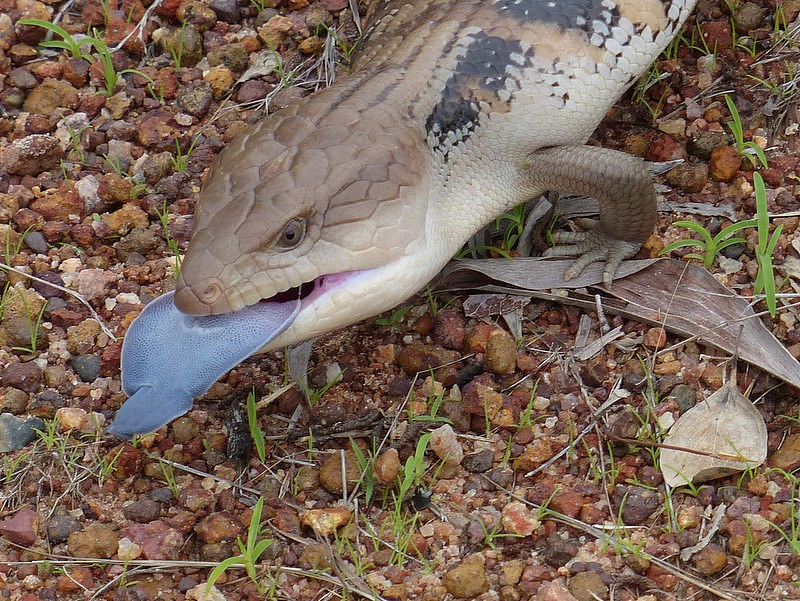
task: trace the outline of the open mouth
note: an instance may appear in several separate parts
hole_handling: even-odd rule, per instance
[[[316,299],[335,288],[341,286],[342,284],[361,272],[359,271],[351,271],[332,274],[328,274],[319,276],[312,281],[303,283],[299,286],[288,289],[273,296],[267,299],[263,299],[258,302],[280,303],[301,300],[304,307]]]
[[[263,299],[258,302],[273,302],[277,303],[297,301],[298,297],[301,301],[304,300],[313,293],[317,285],[317,281],[324,278],[324,275],[311,282],[302,283],[299,287],[294,287],[277,294],[272,297],[267,299]]]

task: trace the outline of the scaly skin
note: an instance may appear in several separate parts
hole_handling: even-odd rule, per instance
[[[439,0],[418,2],[378,1],[370,9],[367,30],[350,75],[329,88],[271,116],[228,146],[219,156],[197,203],[194,235],[185,258],[175,297],[177,309],[195,316],[230,312],[289,290],[313,282],[315,287],[290,327],[261,350],[276,348],[324,333],[390,309],[424,286],[473,233],[500,213],[549,189],[592,195],[601,201],[601,220],[570,252],[581,255],[566,276],[573,276],[592,260],[607,260],[605,279],[609,283],[619,262],[636,251],[652,229],[655,218],[655,191],[641,162],[621,153],[583,145],[611,106],[671,41],[694,6],[695,1],[627,0]]]

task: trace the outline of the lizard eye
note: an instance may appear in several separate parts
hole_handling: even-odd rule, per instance
[[[301,243],[305,236],[306,230],[306,224],[305,219],[300,218],[296,218],[287,223],[278,241],[277,245],[282,249],[286,250],[294,248]]]

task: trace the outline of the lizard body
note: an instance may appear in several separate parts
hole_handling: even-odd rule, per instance
[[[692,0],[379,0],[372,4],[351,73],[330,87],[268,117],[224,149],[213,166],[196,206],[194,230],[174,297],[173,318],[201,328],[203,316],[230,315],[230,328],[245,327],[236,316],[243,307],[294,302],[292,309],[264,315],[276,324],[274,335],[264,338],[262,352],[301,341],[391,309],[423,287],[473,234],[493,218],[516,205],[549,190],[594,195],[602,207],[598,224],[573,246],[556,249],[579,257],[566,275],[571,278],[591,261],[606,260],[605,280],[609,283],[620,261],[634,253],[652,230],[657,212],[654,186],[641,161],[623,153],[584,145],[613,103],[649,66],[677,34],[696,1]],[[127,338],[122,364],[137,364],[136,347],[153,347]],[[159,388],[138,378],[126,391]],[[148,333],[145,309],[137,336]],[[140,427],[134,423],[117,430],[127,434]],[[151,372],[136,365],[136,374]]]
[[[391,308],[421,288],[477,229],[508,209],[549,189],[599,195],[605,185],[617,195],[611,203],[601,198],[601,246],[612,247],[611,271],[650,234],[655,220],[655,195],[644,168],[624,154],[582,146],[610,107],[670,42],[694,5],[692,1],[627,0],[441,0],[430,2],[377,2],[351,74],[336,85],[266,119],[223,151],[197,204],[194,235],[184,262],[175,300],[180,311],[195,315],[225,313],[314,281],[319,290],[319,277],[348,273],[307,304],[289,330],[269,344],[272,349],[335,329]]]

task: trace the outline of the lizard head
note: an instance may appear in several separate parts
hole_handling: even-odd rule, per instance
[[[357,111],[323,93],[260,123],[252,132],[231,143],[220,155],[200,196],[195,213],[195,231],[184,261],[175,293],[168,293],[146,306],[127,331],[121,356],[122,384],[128,397],[108,432],[125,437],[157,429],[190,409],[194,398],[205,393],[217,378],[258,350],[269,350],[304,340],[374,315],[399,303],[424,285],[450,256],[445,252],[431,252],[438,221],[429,218],[428,204],[429,176],[422,136],[412,125],[377,106]]]
[[[412,275],[415,258],[425,247],[428,179],[423,138],[408,119],[401,119],[382,107],[355,110],[344,103],[333,106],[323,93],[261,122],[254,131],[225,148],[213,168],[196,206],[194,233],[183,263],[175,295],[176,308],[189,315],[215,315],[235,311],[258,302],[275,302],[302,298],[301,308],[289,329],[264,348],[275,348],[341,327],[387,309],[407,298],[432,276],[428,268]]]

